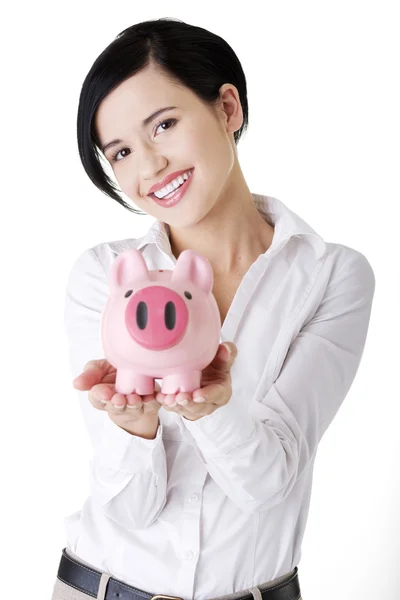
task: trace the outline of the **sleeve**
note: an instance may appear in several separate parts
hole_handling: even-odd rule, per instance
[[[369,263],[362,253],[355,251],[331,279],[320,304],[314,315],[303,327],[290,346],[279,374],[263,398],[253,403],[253,410],[236,411],[229,402],[212,413],[196,421],[182,420],[193,436],[205,459],[209,474],[235,504],[245,512],[259,512],[269,509],[285,500],[311,460],[323,435],[339,409],[349,390],[357,372],[365,345],[375,287],[375,276]]]
[[[145,528],[151,525],[161,512],[165,505],[167,480],[166,459],[162,436],[162,426],[160,422],[155,440],[148,440],[128,433],[113,422],[106,411],[102,411],[93,407],[88,398],[88,392],[75,390],[71,383],[71,387],[77,394],[86,429],[90,438],[93,454],[90,464],[90,490],[93,502],[99,506],[109,518],[127,529]],[[87,362],[92,359],[104,358],[100,337],[101,314],[104,309],[109,293],[108,280],[102,266],[93,249],[87,249],[77,258],[69,274],[65,298],[64,323],[68,341],[69,364],[72,380],[78,376]]]

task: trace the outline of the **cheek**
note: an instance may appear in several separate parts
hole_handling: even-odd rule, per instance
[[[205,143],[205,150],[202,161],[203,165],[202,169],[207,175],[207,180],[211,188],[218,187],[223,184],[234,164],[234,154],[231,145],[229,144],[229,140],[225,139],[221,136],[214,135],[214,137]]]
[[[139,182],[137,178],[133,173],[131,168],[127,165],[122,165],[114,172],[114,176],[117,180],[118,184],[120,188],[124,194],[131,198],[135,197],[135,199],[137,198],[140,190]]]
[[[166,157],[171,161],[181,165],[188,163],[195,165],[196,160],[200,158],[202,154],[204,143],[197,130],[195,131],[188,129],[185,133],[174,139],[173,143],[169,147],[169,151],[170,155]]]
[[[196,160],[208,162],[207,159],[210,155],[218,154],[218,148],[221,144],[221,136],[214,123],[210,123],[207,121],[200,121],[197,123],[193,123],[180,131],[179,139],[174,139],[174,152],[177,157],[188,157],[194,164]]]
[[[212,171],[214,166],[221,165],[227,160],[227,153],[229,156],[229,140],[213,123],[213,126],[204,129],[204,131],[198,133],[196,148],[197,155],[199,155]]]

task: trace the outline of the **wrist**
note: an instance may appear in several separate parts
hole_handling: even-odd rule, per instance
[[[152,415],[149,417],[145,417],[134,422],[129,424],[123,423],[116,423],[118,426],[128,433],[132,435],[146,439],[155,439],[157,434],[158,428],[160,423],[158,414],[156,415]]]

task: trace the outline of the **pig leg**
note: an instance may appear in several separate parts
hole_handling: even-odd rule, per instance
[[[117,392],[125,395],[133,393],[140,395],[154,394],[154,381],[152,377],[138,374],[130,369],[117,369],[115,388]]]
[[[135,392],[139,395],[150,395],[154,394],[155,387],[154,384],[154,379],[151,377],[143,375],[136,375],[135,380],[135,385],[136,387]]]
[[[161,393],[166,394],[176,394],[179,392],[192,392],[201,387],[200,383],[201,381],[201,370],[192,371],[183,373],[176,373],[168,375],[163,378]]]

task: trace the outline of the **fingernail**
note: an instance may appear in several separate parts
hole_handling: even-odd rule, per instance
[[[227,352],[230,357],[231,354],[231,349],[228,345],[224,344],[223,345],[223,346]]]
[[[199,398],[193,398],[193,402],[197,403],[201,403],[205,402],[205,398],[201,397],[197,397]]]

